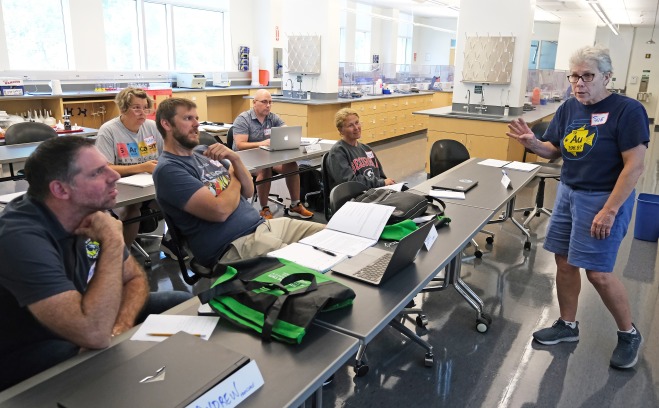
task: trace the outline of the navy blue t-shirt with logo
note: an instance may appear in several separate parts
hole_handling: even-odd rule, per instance
[[[649,121],[645,109],[641,103],[633,99],[617,94],[611,94],[600,102],[590,105],[584,105],[574,98],[568,100],[559,107],[546,132],[542,139],[550,142],[561,149],[564,164],[561,173],[561,181],[572,188],[602,191],[612,191],[623,167],[622,153],[641,144],[647,145],[649,141]]]

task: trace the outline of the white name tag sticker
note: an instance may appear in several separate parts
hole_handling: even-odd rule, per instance
[[[609,113],[600,113],[596,114],[592,114],[591,117],[591,126],[596,126],[605,124],[607,121]]]
[[[254,359],[246,365],[218,384],[196,400],[186,406],[189,408],[216,407],[232,407],[237,405],[258,389],[265,383]]]
[[[428,252],[436,240],[438,236],[437,230],[435,228],[431,228],[426,238],[425,239],[424,244]]]
[[[366,156],[370,159],[374,159],[374,155],[372,151],[366,151]]]
[[[506,188],[508,188],[512,187],[511,184],[511,180],[508,176],[507,174],[504,174],[501,180],[501,184]]]
[[[144,141],[147,145],[151,145],[156,143],[155,138],[154,136],[148,136],[144,138]]]
[[[270,136],[271,134],[271,128],[267,128],[265,129],[264,130],[264,135],[266,136]]]

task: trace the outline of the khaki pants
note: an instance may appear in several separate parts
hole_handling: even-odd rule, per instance
[[[272,251],[298,241],[325,228],[325,225],[313,222],[283,217],[264,221],[264,223],[258,226],[254,233],[242,237],[235,240],[231,243],[229,248],[219,261],[221,263],[228,263],[243,259],[264,255]]]

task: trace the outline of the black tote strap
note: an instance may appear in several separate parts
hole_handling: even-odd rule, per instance
[[[275,324],[285,304],[289,297],[298,296],[317,290],[317,284],[315,275],[308,273],[296,273],[283,278],[280,285],[285,286],[298,281],[308,281],[311,283],[303,290],[296,291],[291,294],[287,289],[284,294],[279,296],[264,313],[264,322],[261,335],[263,341],[270,341],[274,324]]]

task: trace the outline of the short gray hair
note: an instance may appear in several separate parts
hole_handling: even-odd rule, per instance
[[[587,46],[579,49],[573,53],[569,61],[570,67],[588,62],[595,62],[598,68],[601,73],[612,73],[612,64],[609,49],[599,45],[594,46]]]

